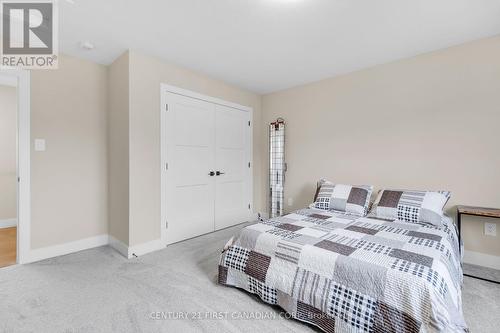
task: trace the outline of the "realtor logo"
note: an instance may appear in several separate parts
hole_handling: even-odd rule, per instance
[[[57,53],[58,49],[57,30],[57,14],[55,2],[50,0],[40,1],[35,0],[30,2],[10,0],[1,1],[2,21],[2,42],[1,67],[13,67],[31,69],[53,69],[57,68]]]

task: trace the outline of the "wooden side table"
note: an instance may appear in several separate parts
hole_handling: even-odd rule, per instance
[[[461,219],[462,215],[477,216],[481,217],[496,218],[500,218],[500,209],[493,208],[489,208],[470,206],[465,206],[461,205],[457,207],[457,223],[459,242],[459,248],[461,252]],[[465,274],[462,275],[466,276],[486,281],[498,284],[500,284],[500,282],[476,276]]]

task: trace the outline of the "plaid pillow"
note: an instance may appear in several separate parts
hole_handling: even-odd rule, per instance
[[[448,191],[428,191],[406,190],[389,190],[380,190],[370,212],[369,216],[381,218],[396,219],[403,221],[415,223],[421,222],[439,226],[441,225],[444,214],[443,209],[452,194]]]
[[[364,217],[367,213],[373,186],[363,185],[354,185],[334,184],[331,182],[324,180],[319,180],[317,189],[313,204],[311,206],[318,209],[343,212]]]

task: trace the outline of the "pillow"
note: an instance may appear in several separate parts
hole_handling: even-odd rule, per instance
[[[365,216],[367,213],[373,186],[363,185],[355,185],[333,184],[333,183],[322,179],[318,183],[316,194],[312,205],[314,208],[326,210],[343,212],[354,215]]]
[[[414,223],[429,223],[436,226],[442,226],[443,209],[452,194],[448,191],[429,191],[407,190],[391,190],[385,189],[380,190],[370,212],[369,216],[374,217],[388,219],[397,219],[403,221]]]

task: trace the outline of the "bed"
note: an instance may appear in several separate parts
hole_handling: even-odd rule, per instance
[[[312,324],[327,332],[468,332],[462,313],[461,291],[462,275],[459,245],[455,226],[449,217],[444,217],[441,226],[419,223],[409,223],[398,220],[354,215],[310,208],[305,208],[281,217],[261,220],[244,228],[228,242],[221,255],[218,273],[218,282],[223,285],[237,287],[257,295],[265,302],[281,307],[293,318]]]

